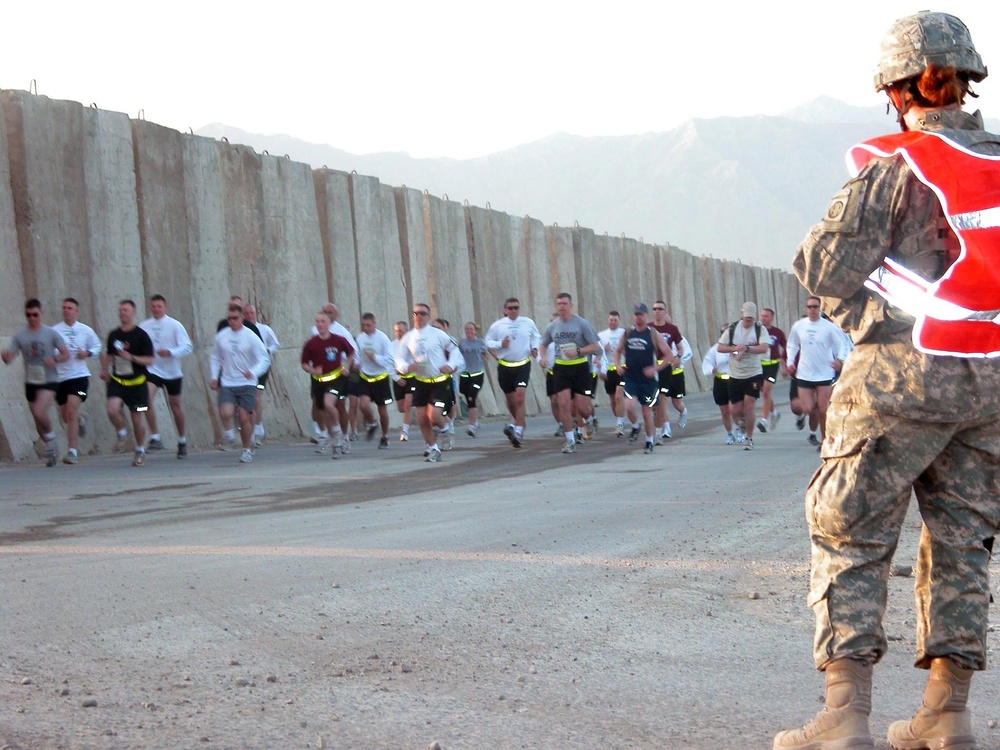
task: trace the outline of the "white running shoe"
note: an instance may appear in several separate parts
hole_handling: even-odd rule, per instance
[[[242,450],[239,462],[244,464],[253,462],[251,449],[247,448]]]
[[[346,437],[341,439],[339,450],[341,454],[346,455],[350,453],[350,441]]]
[[[671,424],[668,422],[664,424],[663,431],[663,437],[668,439],[672,438],[672,433]]]
[[[440,462],[442,457],[442,453],[440,449],[437,445],[433,445],[427,453],[425,458],[425,462]]]
[[[623,424],[618,424],[615,429],[615,433],[614,433],[616,437],[623,437],[625,433],[625,429]]]
[[[768,432],[769,428],[768,421],[762,417],[757,419],[756,424],[757,429],[763,434]]]
[[[754,451],[754,444],[752,438],[747,438],[744,447],[744,451]]]
[[[477,436],[478,426],[472,425],[470,424],[466,430],[467,435],[473,438]]]
[[[571,454],[576,452],[576,444],[569,441],[566,441],[562,447],[561,452],[565,454]]]
[[[781,416],[777,411],[772,411],[769,418],[770,423],[770,427],[772,431],[776,428]]]
[[[688,409],[685,407],[680,413],[678,419],[678,424],[679,428],[685,428],[687,424],[688,418]]]
[[[725,442],[726,446],[735,444],[736,440],[735,436],[732,432],[728,432],[726,440]]]
[[[315,453],[320,454],[325,453],[330,441],[329,437],[319,437],[317,440],[315,450],[314,448]]]
[[[399,436],[399,442],[405,442],[409,441],[408,433],[402,432],[401,432]]]

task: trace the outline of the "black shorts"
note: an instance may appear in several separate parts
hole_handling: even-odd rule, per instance
[[[713,377],[713,398],[714,402],[718,407],[730,404],[729,391],[729,378]]]
[[[325,408],[325,397],[327,394],[332,395],[338,400],[347,399],[349,383],[347,376],[341,375],[341,376],[326,382],[320,381],[315,378],[311,378],[311,394],[317,408],[321,410]]]
[[[257,383],[256,388],[261,391],[266,390],[266,388],[270,373],[270,367],[258,379]]]
[[[763,373],[749,378],[741,379],[731,377],[728,382],[729,399],[731,404],[742,404],[745,397],[756,399],[760,397],[763,380]]]
[[[59,383],[56,391],[56,402],[61,406],[66,404],[70,395],[76,396],[84,403],[87,399],[89,387],[89,377],[81,377],[67,380]]]
[[[546,370],[546,393],[547,397],[551,397],[555,395],[556,391],[555,390],[553,374],[550,370]]]
[[[530,361],[520,365],[510,366],[499,364],[497,372],[498,378],[498,384],[502,392],[506,394],[512,393],[518,388],[527,388],[530,377],[531,367]]]
[[[685,397],[685,379],[684,370],[671,373],[671,377],[670,394],[671,398],[682,399]]]
[[[606,372],[606,379],[604,383],[604,388],[607,395],[612,396],[614,395],[617,389],[622,383],[621,376],[617,370],[610,370]]]
[[[359,396],[363,397],[367,397],[373,402],[380,405],[388,405],[393,403],[393,396],[389,376],[377,380],[369,381],[362,377],[359,384]]]
[[[659,385],[661,393],[666,396],[671,394],[671,388],[673,379],[671,370],[669,367],[659,371]]]
[[[795,378],[795,382],[798,389],[814,389],[820,387],[828,387],[833,385],[834,380],[815,381],[811,381]]]
[[[412,378],[405,378],[400,381],[393,381],[392,386],[393,396],[396,402],[402,402],[408,394],[412,393]]]
[[[624,394],[626,398],[638,400],[643,406],[652,407],[657,403],[660,395],[659,383],[657,378],[641,378],[631,379],[627,377],[622,381]]]
[[[26,398],[29,403],[34,403],[36,396],[38,390],[49,390],[58,393],[59,384],[57,383],[31,384],[25,383],[25,392]]]
[[[424,407],[430,404],[445,411],[453,400],[452,382],[450,378],[437,382],[424,382],[414,378],[411,382],[412,403],[413,407]]]
[[[764,379],[772,383],[776,383],[779,374],[780,362],[775,362],[771,364],[762,365]]]
[[[594,389],[594,378],[590,371],[590,366],[587,361],[579,364],[565,365],[556,363],[553,367],[553,386],[556,393],[566,390],[571,390],[573,394],[592,397]]]
[[[795,378],[791,378],[790,381],[789,396],[789,400],[792,401],[798,399],[798,388],[797,383]]]
[[[147,373],[146,382],[152,384],[158,388],[164,388],[169,396],[177,396],[181,395],[183,378],[170,379],[166,379],[151,373]]]
[[[358,372],[351,372],[348,378],[348,395],[357,397],[361,394],[360,385],[361,380]]]
[[[484,372],[481,371],[477,373],[461,373],[459,380],[459,391],[465,399],[468,408],[476,408],[477,404],[477,399],[484,381]]]
[[[107,386],[107,399],[120,398],[127,410],[135,412],[144,412],[148,410],[148,390],[145,381],[137,385],[126,386],[113,379],[109,379]]]

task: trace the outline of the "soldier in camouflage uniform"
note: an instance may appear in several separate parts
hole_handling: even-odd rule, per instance
[[[930,670],[923,703],[911,720],[892,723],[888,742],[899,749],[976,747],[966,702],[973,671],[985,669],[989,593],[987,540],[1000,528],[1000,359],[995,346],[976,351],[976,338],[996,330],[997,286],[984,279],[979,294],[994,295],[978,308],[987,328],[969,329],[967,320],[942,325],[955,344],[948,352],[926,343],[925,333],[942,324],[901,301],[885,278],[886,268],[909,272],[931,290],[924,307],[936,309],[939,280],[955,275],[957,264],[972,257],[959,225],[938,200],[961,188],[936,189],[920,179],[926,175],[906,149],[868,149],[857,174],[833,200],[824,219],[810,230],[792,265],[808,292],[823,296],[826,313],[852,335],[857,348],[848,356],[829,408],[823,462],[806,491],[806,514],[812,542],[811,604],[816,615],[815,666],[826,674],[826,706],[805,727],[776,735],[775,750],[814,750],[874,747],[869,730],[872,667],[888,648],[882,625],[890,566],[911,496],[914,492],[923,521],[916,571],[917,667]],[[952,15],[924,12],[896,21],[883,41],[875,90],[885,90],[898,113],[903,133],[882,140],[922,139],[946,155],[931,166],[954,171],[949,154],[983,163],[983,184],[991,186],[994,204],[1000,195],[1000,162],[975,156],[1000,157],[1000,137],[985,133],[980,115],[961,111],[970,82],[980,82],[988,74],[964,24]],[[996,235],[987,239],[995,267],[1000,244]],[[985,212],[976,226],[997,234]]]

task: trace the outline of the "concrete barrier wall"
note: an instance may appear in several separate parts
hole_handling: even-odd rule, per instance
[[[469,319],[485,329],[501,316],[504,299],[513,296],[544,331],[560,291],[572,293],[577,310],[601,331],[610,309],[617,309],[628,326],[633,302],[662,298],[695,352],[686,372],[689,393],[711,386],[700,372],[700,357],[717,338],[718,324],[736,319],[745,299],[776,309],[778,325],[786,330],[802,312],[805,293],[790,273],[693,255],[683,250],[620,236],[597,235],[590,228],[549,226],[529,217],[514,217],[490,207],[469,206],[402,187],[385,186],[375,177],[318,168],[255,152],[246,146],[194,136],[123,115],[14,91],[0,91],[0,260],[5,270],[0,283],[0,333],[5,341],[23,325],[23,299],[40,297],[49,323],[58,322],[60,299],[70,295],[81,301],[82,317],[104,339],[117,324],[117,300],[133,297],[144,319],[150,294],[166,295],[170,313],[188,328],[196,349],[184,365],[188,440],[197,448],[214,444],[221,434],[206,360],[230,293],[254,304],[281,341],[265,402],[265,422],[272,437],[300,437],[309,421],[308,378],[300,371],[299,354],[316,310],[328,299],[338,303],[342,322],[357,332],[362,312],[371,311],[388,334],[396,320],[410,321],[410,305],[426,300],[435,316],[450,319],[455,338]],[[19,362],[0,373],[0,458],[20,460],[33,456],[33,426],[23,396],[23,371]],[[109,452],[114,435],[104,416],[104,385],[95,378],[84,410],[95,426],[81,446],[84,452]],[[504,401],[491,367],[480,405],[486,413],[502,413]],[[548,410],[542,374],[536,371],[526,403],[530,414]],[[154,403],[166,442],[176,435],[162,395]]]

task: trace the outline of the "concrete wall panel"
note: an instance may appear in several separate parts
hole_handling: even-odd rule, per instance
[[[434,269],[430,264],[431,260],[428,256],[429,229],[425,217],[425,196],[415,189],[401,187],[394,190],[402,269],[406,293],[405,304],[410,305],[418,301],[427,301],[430,305],[437,291]],[[451,314],[444,316],[450,319]]]
[[[321,169],[313,172],[314,184],[326,272],[326,293],[324,297],[337,305],[341,317],[345,320],[359,320],[362,313],[359,297],[357,262],[353,225],[349,174],[343,172]],[[377,321],[381,327],[384,321]]]

